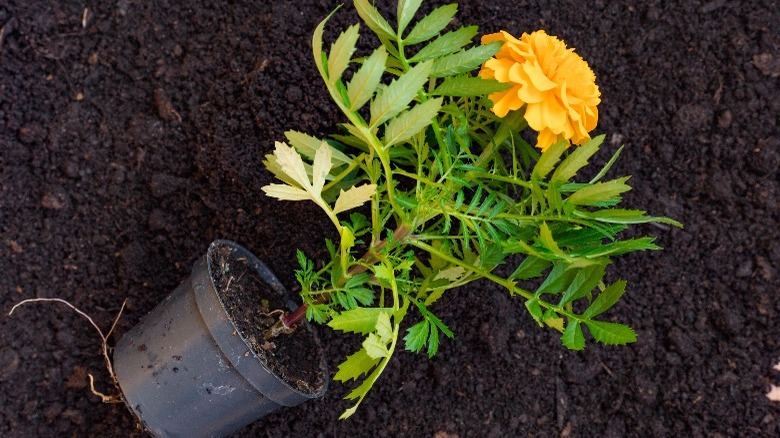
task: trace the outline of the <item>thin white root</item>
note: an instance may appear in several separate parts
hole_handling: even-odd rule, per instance
[[[56,302],[64,304],[80,315],[87,319],[96,330],[102,339],[102,352],[106,365],[107,370],[113,381],[114,386],[118,388],[118,381],[113,370],[108,348],[108,338],[113,331],[125,307],[127,300],[124,301],[114,321],[107,334],[104,335],[102,331],[90,316],[67,301],[59,298],[34,298],[32,299],[26,299],[14,305],[9,312],[9,317],[19,307],[25,304],[37,302]],[[122,401],[121,391],[116,395],[106,395],[100,392],[95,389],[93,376],[89,374],[91,392],[100,397],[104,403],[116,403]]]

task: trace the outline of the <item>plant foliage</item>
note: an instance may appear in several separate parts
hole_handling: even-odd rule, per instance
[[[315,29],[313,40],[314,61],[334,102],[344,115],[343,131],[323,140],[293,131],[286,134],[291,147],[279,142],[265,164],[281,182],[263,187],[267,195],[286,200],[309,200],[320,206],[339,232],[340,242],[327,242],[331,259],[316,264],[300,252],[298,278],[308,318],[337,330],[364,336],[363,347],[339,365],[336,381],[363,380],[346,397],[356,402],[341,418],[352,415],[400,345],[407,350],[435,355],[442,339],[455,336],[431,308],[451,290],[479,279],[491,280],[524,300],[527,311],[536,322],[561,332],[562,345],[578,351],[586,346],[586,334],[603,344],[620,345],[637,340],[629,326],[601,319],[626,291],[626,281],[607,281],[605,275],[613,257],[634,251],[659,249],[650,237],[621,239],[628,225],[652,222],[680,225],[670,218],[649,216],[643,211],[618,208],[622,194],[631,189],[627,177],[605,178],[620,151],[587,183],[576,176],[602,148],[603,134],[574,149],[562,140],[541,154],[520,135],[527,126],[520,109],[501,119],[491,112],[487,94],[507,89],[504,84],[475,76],[473,71],[498,51],[501,43],[471,46],[477,27],[459,27],[447,32],[458,6],[444,5],[414,20],[421,1],[399,0],[395,27],[366,0],[355,0],[355,7],[365,26],[378,37],[382,44],[363,58],[353,58],[361,28],[357,24],[346,29],[325,52],[322,37],[327,18]],[[406,326],[403,319],[415,313],[415,324]]]

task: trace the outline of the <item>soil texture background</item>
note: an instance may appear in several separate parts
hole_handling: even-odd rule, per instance
[[[633,254],[610,266],[609,279],[626,278],[630,286],[626,297],[609,315],[631,323],[638,332],[639,342],[623,349],[592,344],[585,352],[567,352],[554,332],[537,328],[518,299],[485,282],[457,291],[433,310],[457,333],[433,360],[406,352],[399,353],[352,420],[338,421],[348,388],[333,383],[325,398],[270,415],[235,435],[240,436],[390,436],[435,437],[574,436],[779,436],[780,405],[765,397],[772,383],[780,386],[780,334],[778,288],[780,284],[780,134],[777,127],[780,110],[780,9],[776,1],[568,1],[464,0],[455,24],[478,24],[483,34],[505,29],[516,35],[542,28],[573,46],[593,67],[603,96],[597,133],[606,133],[608,147],[592,161],[602,165],[622,143],[626,147],[613,175],[633,174],[625,205],[681,220],[684,230],[646,226],[642,231],[657,235],[664,252]],[[129,300],[112,343],[176,287],[216,237],[240,242],[265,261],[288,287],[293,288],[297,247],[316,259],[327,254],[323,241],[332,227],[312,204],[279,202],[263,196],[259,188],[272,180],[260,162],[289,128],[321,136],[333,131],[340,120],[311,61],[310,32],[338,3],[330,0],[208,2],[116,0],[104,2],[1,0],[0,9],[0,300],[0,436],[144,436],[123,404],[104,404],[89,391],[87,374],[95,375],[98,388],[112,393],[100,353],[99,338],[88,322],[60,304],[32,305],[5,317],[13,304],[31,296],[67,298],[107,329],[125,299]],[[357,341],[318,327],[332,373],[338,363],[355,349]],[[327,42],[358,17],[350,5],[337,12],[326,33]],[[395,2],[379,2],[384,11],[394,11]],[[424,12],[445,2],[425,1]]]

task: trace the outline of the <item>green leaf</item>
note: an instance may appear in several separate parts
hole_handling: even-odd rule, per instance
[[[454,334],[437,316],[427,311],[425,317],[435,326],[445,334],[448,338],[452,339],[454,338]]]
[[[559,308],[570,302],[580,298],[591,292],[598,284],[604,276],[606,267],[606,263],[580,268],[575,277],[563,295],[559,303]]]
[[[355,7],[359,15],[370,29],[380,37],[391,40],[395,39],[395,33],[392,28],[375,7],[370,4],[368,0],[354,0]]]
[[[537,298],[531,298],[524,303],[529,313],[533,318],[541,327],[543,319],[543,312]]]
[[[355,45],[359,36],[359,25],[355,24],[342,33],[332,45],[328,58],[328,75],[329,79],[328,83],[332,85],[336,83],[347,68],[351,59],[351,57],[355,50]]]
[[[635,251],[654,250],[658,250],[662,248],[652,242],[656,239],[653,237],[641,237],[643,238],[625,240],[589,248],[585,248],[572,251],[572,255],[582,256],[590,258],[597,258],[607,256],[612,256],[619,255]]]
[[[335,316],[328,322],[328,326],[335,330],[365,334],[373,332],[376,328],[380,315],[393,311],[391,309],[379,307],[358,307],[351,310],[345,311]]]
[[[463,46],[471,42],[472,38],[477,34],[478,30],[477,26],[471,26],[467,27],[462,27],[454,31],[442,35],[424,47],[408,61],[413,63],[442,57],[449,54],[459,51]]]
[[[641,210],[613,209],[604,209],[592,212],[578,211],[574,212],[578,216],[588,218],[607,223],[622,224],[659,223],[663,223],[682,228],[682,223],[667,217],[660,217],[648,216],[645,211]]]
[[[583,145],[575,148],[573,153],[566,157],[563,161],[557,168],[550,180],[552,183],[563,183],[569,181],[582,168],[588,164],[588,161],[598,150],[605,137],[604,135],[600,135],[587,142]]]
[[[615,197],[627,191],[631,190],[631,187],[624,183],[631,177],[625,177],[605,182],[600,182],[589,185],[578,190],[568,197],[564,202],[566,205],[593,205],[601,201],[605,201]]]
[[[636,334],[631,328],[623,324],[600,321],[584,321],[594,339],[605,344],[614,345],[624,345],[628,343],[636,342]]]
[[[582,350],[585,345],[585,340],[580,323],[581,322],[574,320],[576,321],[569,321],[562,335],[562,341],[563,345],[572,350]]]
[[[346,289],[350,289],[355,288],[364,284],[371,278],[371,274],[365,272],[360,274],[354,275],[348,279],[344,286]]]
[[[567,141],[561,140],[551,146],[541,155],[532,172],[532,177],[538,181],[542,181],[554,167],[559,160],[562,153],[566,150],[569,145]]]
[[[610,309],[621,297],[624,294],[627,282],[623,280],[619,280],[612,284],[599,294],[593,302],[582,315],[583,318],[590,319]]]
[[[514,272],[510,275],[509,279],[514,279],[527,280],[541,276],[542,272],[550,266],[552,262],[533,256],[527,256]]]
[[[320,324],[324,324],[327,320],[329,316],[324,309],[317,305],[310,305],[306,310],[306,316],[307,320],[312,320]]]
[[[474,96],[485,96],[491,93],[506,90],[512,84],[502,83],[492,79],[484,79],[480,77],[460,76],[447,78],[431,93],[432,95],[461,97]]]
[[[395,116],[405,109],[416,96],[418,92],[427,81],[432,63],[428,61],[416,65],[407,72],[393,81],[385,88],[381,90],[379,95],[374,98],[370,105],[371,120],[369,126],[372,129],[387,120]]]
[[[370,57],[366,59],[364,63],[352,78],[347,87],[347,92],[350,103],[350,111],[355,111],[362,107],[372,97],[378,86],[385,70],[385,66],[387,59],[387,52],[383,45],[374,51]]]
[[[610,159],[593,179],[589,183],[593,183],[598,182],[602,178],[603,178],[619,157],[623,149],[622,145],[613,155]]]
[[[552,294],[557,294],[566,290],[576,275],[578,268],[572,268],[566,263],[561,262],[555,264],[545,280],[537,290],[537,294],[545,293]]]
[[[430,359],[437,353],[439,346],[439,341],[438,330],[435,325],[431,327],[430,334],[428,342],[428,348],[427,352]]]
[[[488,44],[478,46],[436,59],[433,65],[430,76],[433,77],[446,77],[469,72],[480,66],[494,55],[502,46],[501,42],[496,41]]]
[[[398,35],[402,35],[406,27],[414,16],[421,4],[423,0],[399,0],[397,7]]]
[[[357,352],[347,357],[345,361],[338,366],[338,370],[333,379],[342,382],[353,380],[370,371],[379,361],[379,359],[372,358],[367,353],[365,349],[362,349]]]
[[[412,29],[408,35],[404,40],[405,45],[413,45],[427,40],[439,34],[452,20],[457,12],[458,5],[453,3],[436,8],[429,14],[420,20]]]
[[[425,346],[428,339],[430,326],[429,321],[424,320],[414,325],[407,330],[407,334],[404,338],[406,350],[418,353]]]
[[[436,98],[425,101],[419,104],[390,121],[385,131],[384,144],[389,147],[395,144],[403,142],[417,134],[431,124],[432,120],[438,113],[442,106],[442,98]]]

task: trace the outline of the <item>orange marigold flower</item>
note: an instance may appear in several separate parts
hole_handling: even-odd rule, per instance
[[[481,42],[485,44],[495,41],[503,41],[504,45],[494,57],[484,63],[479,73],[480,77],[512,84],[510,89],[488,95],[494,103],[492,111],[502,118],[511,110],[517,110],[526,104],[525,117],[530,127],[538,132],[537,146],[544,151],[561,138],[580,145],[590,139],[589,131],[595,128],[598,118],[597,106],[600,102],[600,93],[595,81],[595,75],[586,62],[562,41],[541,30],[529,34],[525,33],[518,40],[505,31],[483,36]]]

